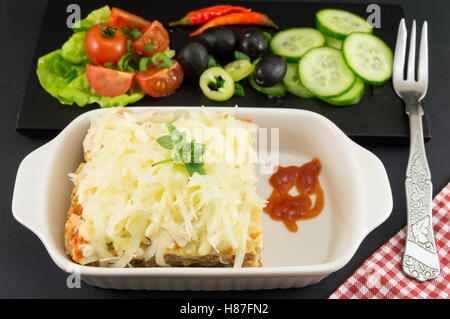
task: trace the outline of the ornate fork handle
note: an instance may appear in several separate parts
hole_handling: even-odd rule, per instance
[[[436,278],[439,274],[440,270],[439,261],[436,249],[432,224],[432,191],[431,174],[428,165],[425,151],[423,134],[422,119],[424,112],[421,104],[415,96],[410,99],[405,99],[406,111],[409,116],[410,122],[411,144],[405,184],[407,201],[407,231],[406,246],[403,261],[403,270],[406,275],[422,282],[428,280]]]

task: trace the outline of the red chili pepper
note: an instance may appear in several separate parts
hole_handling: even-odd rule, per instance
[[[278,29],[278,26],[264,14],[257,12],[239,12],[237,13],[233,13],[218,17],[210,21],[199,28],[194,32],[189,35],[192,36],[196,36],[200,34],[204,31],[209,28],[226,25],[241,24],[253,24],[266,26],[273,27]]]
[[[217,17],[225,15],[230,13],[237,12],[250,12],[250,10],[246,8],[240,6],[226,5],[217,5],[198,10],[189,12],[186,16],[179,20],[174,22],[169,23],[169,26],[190,25],[194,25],[203,24]]]

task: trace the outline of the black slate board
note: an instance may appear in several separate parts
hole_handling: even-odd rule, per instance
[[[330,106],[316,99],[300,99],[291,95],[281,99],[270,99],[247,86],[245,97],[235,97],[224,103],[210,101],[204,97],[195,83],[185,82],[175,94],[162,99],[145,98],[137,103],[138,106],[233,106],[237,104],[242,107],[277,107],[296,108],[314,111],[323,115],[338,125],[347,135],[356,140],[365,142],[402,143],[409,141],[409,126],[403,103],[394,93],[391,81],[380,87],[368,87],[365,98],[356,106],[342,108]],[[66,27],[66,8],[72,1],[50,0],[44,18],[32,68],[17,120],[16,129],[19,133],[30,136],[54,136],[76,117],[84,112],[98,108],[94,105],[83,107],[62,105],[41,88],[35,73],[37,58],[61,47],[73,32]],[[283,28],[306,26],[314,26],[314,15],[317,10],[329,7],[340,8],[354,12],[362,16],[367,16],[366,9],[367,5],[351,4],[260,2],[251,2],[241,3],[232,1],[233,4],[240,4],[268,14],[271,18]],[[141,15],[150,20],[156,19],[166,24],[181,17],[188,11],[219,3],[211,1],[138,1],[134,0],[120,1],[79,1],[83,17],[93,10],[107,4]],[[402,7],[393,5],[381,5],[381,28],[374,31],[394,49],[398,23],[403,16]],[[187,35],[192,28],[176,28],[170,30],[171,38],[171,47],[178,51],[189,39]],[[428,121],[424,116],[424,134],[427,141],[431,136]]]

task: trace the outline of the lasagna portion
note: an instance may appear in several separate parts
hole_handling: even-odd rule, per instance
[[[250,122],[238,119],[230,112],[210,112],[206,111],[161,113],[154,111],[134,112],[120,107],[94,116],[84,141],[84,161],[70,177],[74,184],[69,212],[65,228],[65,243],[68,255],[78,264],[105,267],[197,266],[260,267],[260,254],[262,247],[262,227],[260,214],[265,202],[256,194],[256,153],[254,144],[257,127]],[[205,146],[201,155],[202,170],[192,171],[187,170],[183,161],[169,160],[176,157],[176,147],[171,148],[162,143],[170,127],[175,128],[184,135],[187,141],[194,141]]]

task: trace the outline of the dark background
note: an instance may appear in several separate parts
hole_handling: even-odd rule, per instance
[[[37,237],[14,220],[11,211],[11,202],[15,177],[19,163],[26,155],[49,140],[42,138],[27,138],[15,132],[16,115],[20,105],[30,70],[39,33],[39,29],[46,6],[46,0],[0,0],[0,99],[0,145],[1,149],[0,168],[0,297],[5,298],[172,298],[246,298],[326,298],[347,278],[378,248],[406,224],[406,217],[404,187],[404,178],[408,157],[408,146],[363,145],[373,152],[383,161],[388,173],[394,197],[394,207],[391,217],[364,240],[354,257],[344,268],[328,277],[318,284],[300,289],[232,292],[180,292],[124,291],[106,290],[89,286],[83,283],[81,289],[67,289],[66,284],[66,275],[53,263],[42,244]],[[449,39],[450,21],[447,16],[450,11],[450,1],[440,0],[384,0],[383,3],[399,4],[403,6],[407,20],[414,18],[420,23],[424,20],[429,20],[430,74],[430,86],[425,102],[426,111],[430,122],[433,136],[426,146],[433,179],[435,194],[450,181],[450,135],[448,131],[450,120],[450,108],[447,102],[450,79],[450,65],[449,60],[450,48]],[[350,3],[374,3],[375,1],[356,1],[346,0]]]

